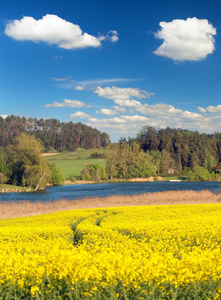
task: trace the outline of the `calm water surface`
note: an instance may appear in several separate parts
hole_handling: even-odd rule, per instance
[[[133,183],[104,183],[100,184],[76,185],[70,185],[55,187],[48,187],[45,191],[41,192],[33,193],[16,193],[0,194],[0,201],[19,201],[23,200],[36,201],[42,201],[46,202],[52,200],[66,199],[70,200],[88,197],[92,197],[96,196],[101,197],[105,197],[111,195],[127,195],[158,192],[165,191],[190,190],[198,191],[205,190],[210,190],[214,192],[219,192],[219,182],[135,182]]]

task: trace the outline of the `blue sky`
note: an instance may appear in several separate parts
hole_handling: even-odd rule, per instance
[[[13,115],[41,118],[56,118],[62,121],[82,122],[109,134],[112,141],[118,141],[120,137],[135,137],[145,124],[159,128],[167,127],[180,128],[208,132],[221,131],[221,34],[220,1],[185,1],[131,0],[106,1],[102,0],[22,1],[9,1],[1,3],[0,27],[0,116]]]

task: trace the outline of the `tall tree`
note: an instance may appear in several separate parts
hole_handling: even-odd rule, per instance
[[[11,166],[12,174],[11,178],[12,182],[18,184],[16,185],[21,185],[30,187],[35,190],[44,189],[49,180],[50,175],[49,174],[49,168],[47,163],[41,155],[42,151],[42,147],[41,143],[32,136],[27,135],[23,134],[17,138],[15,144],[8,148],[9,157],[9,161]]]
[[[113,180],[113,178],[117,176],[118,170],[118,145],[116,144],[109,144],[105,150],[104,155],[105,153],[106,163],[106,173],[109,179],[112,180]]]

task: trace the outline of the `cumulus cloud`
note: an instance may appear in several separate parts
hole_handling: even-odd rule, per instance
[[[103,36],[105,35],[101,35],[98,37],[99,41],[108,40],[106,41],[117,42],[119,40],[117,31],[115,30],[111,30],[106,34],[108,35]]]
[[[207,107],[207,111],[210,112],[216,113],[217,112],[221,112],[221,105],[216,105],[218,106],[211,106]]]
[[[136,135],[143,126],[147,124],[151,126],[158,126],[158,123],[154,120],[152,120],[146,117],[137,115],[125,115],[125,116],[103,119],[93,118],[89,118],[88,121],[89,121],[88,125],[95,127],[101,130],[106,130],[110,133],[112,133],[112,136],[116,138],[116,140],[120,138],[119,134],[120,135],[123,134],[124,136],[129,135],[136,136]]]
[[[198,19],[195,17],[193,18],[189,18],[185,20],[177,19],[170,22],[160,22],[161,29],[154,34],[156,38],[164,40],[162,45],[154,52],[156,55],[165,56],[170,58],[176,61],[183,61],[188,60],[193,61],[197,61],[205,59],[207,55],[213,53],[215,46],[215,41],[213,36],[216,35],[216,30],[211,23],[210,23],[205,19]]]
[[[43,15],[42,19],[37,20],[32,17],[26,16],[19,20],[13,20],[6,24],[5,33],[8,36],[16,40],[21,41],[45,42],[51,45],[54,44],[63,49],[72,50],[80,48],[95,47],[101,46],[101,41],[96,37],[87,33],[83,33],[79,25],[74,24],[63,19],[56,15],[48,14],[44,16]],[[115,42],[114,37],[115,35],[117,38],[117,34],[118,33],[114,34],[115,31],[110,31],[107,36],[109,37],[111,36],[114,38],[103,38]]]
[[[105,115],[112,116],[119,113],[117,113],[117,112],[113,110],[107,109],[102,108],[100,111],[96,111],[96,113],[100,113]]]
[[[221,105],[216,105],[218,106],[209,106],[205,108],[199,107],[198,108],[199,111],[204,113],[208,112],[213,113],[220,113],[221,111]]]
[[[46,104],[45,106],[46,108],[53,107],[70,107],[74,108],[81,107],[91,107],[91,106],[86,104],[86,103],[76,100],[64,99],[62,103],[58,102],[55,101],[54,103],[50,104]]]
[[[114,102],[118,105],[122,107],[136,108],[140,106],[141,106],[141,102],[138,101],[133,99],[132,100],[124,99],[116,99]]]
[[[183,118],[192,119],[204,119],[204,115],[203,117],[201,114],[188,111],[183,111],[181,114],[181,115]]]
[[[70,118],[90,118],[90,115],[86,114],[87,113],[80,111],[75,112],[77,113],[70,114]]]
[[[137,99],[145,98],[149,98],[155,94],[153,93],[151,93],[144,90],[142,90],[135,88],[119,88],[115,86],[102,88],[102,87],[99,86],[94,89],[94,93],[101,97],[114,100],[128,100],[132,97],[139,98]]]
[[[127,110],[125,107],[117,106],[113,106],[113,109],[118,112],[125,113]]]
[[[149,121],[149,118],[142,116],[137,115],[127,116],[126,115],[124,116],[117,117],[105,119],[89,118],[89,122],[90,121],[93,123],[99,124],[104,126],[108,124],[108,125],[113,124],[125,124],[129,122],[145,122]]]
[[[80,91],[87,89],[86,88],[86,86],[84,85],[77,85],[77,87],[76,85],[74,89]]]
[[[199,111],[203,113],[207,112],[207,110],[205,108],[201,107],[197,107]]]
[[[4,115],[0,115],[1,118],[5,119],[10,115],[5,114]]]
[[[162,115],[169,115],[167,114],[173,115],[178,113],[182,113],[182,111],[181,109],[177,109],[173,106],[168,104],[157,103],[159,104],[151,105],[145,104],[141,105],[135,109],[141,113],[147,115],[157,116]]]
[[[198,113],[188,111],[184,111],[180,109],[174,107],[173,105],[159,103],[154,105],[142,104],[134,109],[136,109],[136,110],[144,115],[146,115],[149,117],[157,117],[166,120],[170,120],[171,118],[174,120],[181,122],[185,122],[185,120],[202,120],[206,120],[204,116]]]

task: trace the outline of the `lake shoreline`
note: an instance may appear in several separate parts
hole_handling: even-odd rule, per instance
[[[0,219],[6,219],[39,215],[58,212],[59,211],[64,211],[76,209],[90,209],[112,207],[142,206],[180,205],[213,204],[221,204],[221,193],[214,193],[208,190],[196,191],[191,191],[184,190],[182,191],[169,191],[128,195],[117,195],[100,198],[101,197],[88,197],[80,199],[70,200],[64,199],[45,202],[39,201],[33,202],[25,200],[17,201],[6,201],[0,202]]]
[[[173,183],[182,182],[210,182],[212,181],[188,181],[184,178],[186,177],[164,177],[158,176],[156,177],[141,178],[123,179],[105,180],[97,182],[94,181],[78,180],[73,181],[69,180],[65,180],[60,186],[60,187],[64,186],[69,186],[80,185],[84,186],[91,185],[108,184],[133,183],[150,183],[169,182]],[[47,184],[46,188],[44,190],[40,190],[36,191],[32,189],[27,187],[15,186],[7,184],[0,184],[0,194],[22,193],[28,193],[26,194],[33,193],[38,194],[39,192],[46,191],[47,188],[52,187],[59,187],[51,184]],[[212,182],[220,182],[219,181],[219,180],[215,181]]]
[[[91,184],[110,183],[114,183],[133,182],[144,182],[163,181],[167,181],[160,176],[155,177],[142,178],[122,179],[108,180],[96,182],[95,181],[77,180],[73,181],[69,180],[65,180],[61,185],[63,186],[68,185],[74,185],[79,184],[86,185]],[[12,185],[7,185],[7,187],[2,188],[0,183],[0,193],[10,193],[31,192],[35,192],[34,190],[29,188],[25,188],[18,186],[16,187]],[[54,186],[51,184],[47,184],[47,187]]]

